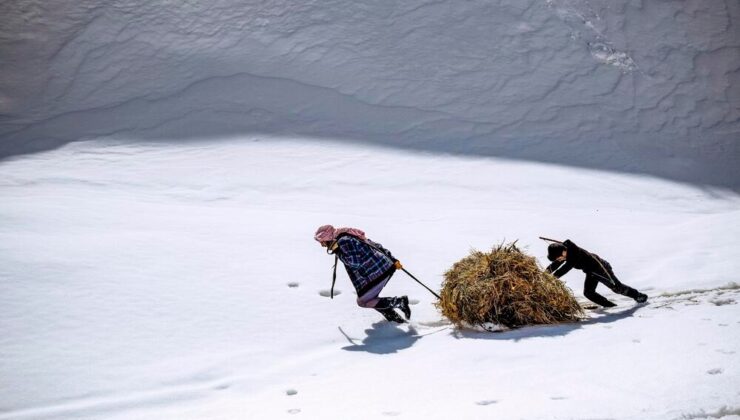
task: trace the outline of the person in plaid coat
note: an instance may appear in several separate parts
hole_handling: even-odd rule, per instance
[[[368,239],[363,231],[355,228],[336,228],[330,225],[325,225],[318,228],[313,238],[327,249],[327,253],[335,255],[342,262],[357,293],[357,304],[361,307],[374,309],[381,313],[388,321],[399,323],[406,322],[394,309],[400,309],[408,321],[411,313],[407,296],[393,297],[379,297],[382,290],[386,285],[396,270],[402,267],[399,261],[393,257],[391,253],[379,244]]]

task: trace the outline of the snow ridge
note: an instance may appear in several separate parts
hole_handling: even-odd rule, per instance
[[[295,133],[313,137],[368,141],[423,150],[488,155],[646,173],[682,180],[735,187],[740,181],[738,135],[740,131],[740,31],[735,23],[740,13],[738,2],[631,2],[626,0],[474,1],[453,5],[446,2],[417,0],[392,5],[309,1],[298,5],[279,0],[247,3],[228,0],[180,5],[129,0],[112,3],[64,0],[51,5],[41,1],[12,0],[0,6],[5,22],[0,31],[0,72],[0,157],[44,149],[75,140],[110,135],[139,139],[173,139],[261,133]]]

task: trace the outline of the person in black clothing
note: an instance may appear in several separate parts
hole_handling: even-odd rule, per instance
[[[630,297],[640,304],[648,300],[646,295],[620,282],[615,275],[609,262],[592,253],[581,248],[568,239],[561,243],[553,243],[548,246],[548,260],[552,262],[546,269],[547,272],[552,273],[555,277],[560,278],[573,268],[580,269],[586,273],[584,288],[584,296],[596,304],[606,307],[612,307],[616,305],[595,291],[599,281],[616,293]]]

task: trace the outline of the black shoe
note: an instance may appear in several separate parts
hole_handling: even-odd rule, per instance
[[[404,295],[404,296],[399,297],[401,302],[399,307],[402,311],[406,319],[409,320],[411,315],[411,309],[410,309],[408,297]]]
[[[394,309],[390,308],[385,308],[387,309],[375,309],[379,312],[384,316],[387,321],[401,324],[406,322]]]
[[[648,297],[647,295],[642,293],[637,293],[639,294],[635,297],[635,301],[639,303],[643,303],[647,301]]]

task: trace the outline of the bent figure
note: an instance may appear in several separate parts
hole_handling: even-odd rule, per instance
[[[406,322],[394,309],[401,309],[406,319],[410,318],[411,312],[407,296],[393,297],[379,297],[381,292],[397,269],[402,267],[400,263],[390,252],[379,244],[368,239],[363,231],[355,228],[335,228],[330,225],[324,225],[317,229],[314,239],[327,249],[327,253],[334,255],[342,262],[357,293],[357,304],[361,307],[374,309],[381,313],[388,321],[399,323]],[[334,268],[336,277],[336,263]]]
[[[603,283],[614,292],[632,298],[640,304],[648,300],[646,295],[620,282],[612,270],[610,263],[597,255],[579,247],[570,240],[566,240],[562,243],[553,243],[548,246],[548,260],[552,262],[545,270],[559,279],[573,268],[580,269],[586,273],[584,288],[584,296],[594,303],[606,307],[617,306],[615,304],[596,292],[596,288],[599,283]]]

